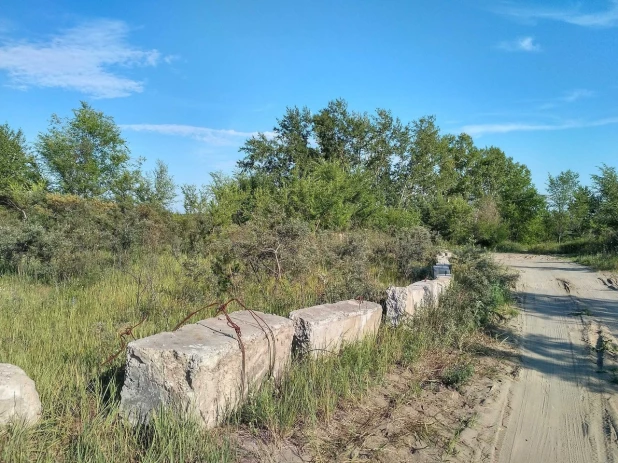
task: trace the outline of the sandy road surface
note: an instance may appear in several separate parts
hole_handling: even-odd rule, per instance
[[[596,273],[582,266],[545,256],[498,254],[495,259],[521,273],[517,290],[522,311],[518,321],[522,363],[518,379],[512,385],[501,430],[498,433],[495,460],[500,463],[573,463],[618,462],[617,420],[618,400],[618,387],[611,382],[614,359],[600,348],[612,335],[618,338],[618,287],[613,288],[608,274]]]

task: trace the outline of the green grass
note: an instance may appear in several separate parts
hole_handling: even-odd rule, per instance
[[[539,243],[527,245],[509,241],[501,243],[495,247],[494,251],[501,252],[559,255],[575,262],[592,268],[596,270],[609,271],[618,271],[618,254],[614,252],[597,252],[606,248],[601,243],[584,239],[563,242],[562,243],[552,242]]]
[[[44,285],[15,276],[0,277],[0,361],[19,365],[35,381],[43,406],[42,422],[32,430],[11,429],[0,432],[0,461],[196,461],[191,455],[200,455],[207,461],[234,461],[224,439],[203,434],[197,426],[179,422],[171,417],[161,417],[148,429],[135,430],[125,427],[118,416],[118,401],[122,378],[123,354],[108,367],[100,367],[104,360],[121,347],[116,332],[148,315],[146,322],[137,329],[135,335],[141,337],[172,328],[191,307],[183,307],[172,295],[180,271],[178,263],[168,256],[141,262],[127,272],[109,269],[92,285]],[[184,460],[172,457],[170,452],[188,456]],[[137,301],[138,285],[141,297]],[[139,286],[135,277],[143,281]]]
[[[572,260],[583,265],[590,267],[597,270],[608,271],[618,271],[618,255],[614,254],[607,254],[600,253],[596,254],[580,255],[571,257]]]
[[[198,427],[169,416],[160,417],[150,429],[136,430],[126,427],[118,415],[119,395],[123,380],[124,350],[110,365],[100,365],[122,347],[117,333],[147,317],[146,321],[135,329],[134,335],[139,338],[172,328],[189,313],[208,303],[222,298],[204,292],[200,279],[188,274],[182,260],[169,255],[140,258],[124,269],[108,268],[92,280],[52,285],[41,283],[23,276],[7,275],[0,277],[0,361],[20,366],[35,381],[43,406],[42,423],[30,430],[12,429],[0,431],[0,461],[196,461],[195,455],[201,455],[199,461],[234,461],[233,453],[224,436],[200,431]],[[303,281],[268,280],[260,285],[248,281],[238,296],[251,308],[285,316],[291,311],[341,296],[341,287],[326,270],[320,268],[320,275],[328,275],[329,287],[313,272]],[[196,315],[193,322],[214,315],[214,308]],[[376,269],[376,279],[390,275],[386,269]]]
[[[17,276],[0,276],[0,361],[19,365],[35,381],[43,406],[43,417],[38,425],[30,429],[10,428],[0,431],[0,461],[19,462],[75,461],[80,462],[152,462],[235,461],[237,457],[233,437],[236,427],[267,429],[274,435],[286,435],[299,427],[311,427],[331,418],[340,400],[360,400],[368,389],[380,383],[394,365],[411,365],[428,350],[461,348],[467,337],[480,327],[478,309],[485,305],[487,310],[504,298],[485,266],[476,269],[486,277],[486,283],[471,293],[456,284],[439,307],[425,310],[410,323],[395,329],[381,327],[377,340],[368,340],[345,348],[340,355],[295,362],[281,383],[266,382],[248,403],[230,417],[229,425],[219,430],[204,431],[196,424],[169,413],[160,415],[147,427],[134,429],[126,425],[118,414],[119,395],[123,379],[124,351],[109,365],[101,366],[105,359],[121,348],[117,333],[147,316],[146,321],[135,330],[136,337],[144,337],[173,327],[188,313],[213,300],[214,296],[193,297],[195,280],[186,276],[182,261],[168,255],[140,259],[125,269],[111,268],[101,273],[96,280],[86,283],[48,285]],[[248,308],[286,315],[292,310],[322,302],[326,288],[315,274],[309,274],[303,282],[267,282],[261,286],[247,286],[242,296]],[[473,278],[475,265],[461,264],[462,276]],[[196,316],[196,320],[214,315],[206,311]],[[330,296],[341,296],[339,289]]]
[[[363,395],[373,386],[379,384],[392,366],[397,363],[411,363],[424,348],[423,343],[427,343],[426,337],[415,337],[416,332],[410,329],[399,328],[395,329],[384,326],[380,329],[377,339],[369,338],[359,343],[347,346],[337,355],[325,355],[317,360],[309,358],[295,361],[281,384],[268,383],[257,392],[246,405],[242,407],[234,418],[240,422],[258,428],[264,428],[280,435],[285,435],[301,424],[312,426],[331,418],[340,400],[362,400]]]

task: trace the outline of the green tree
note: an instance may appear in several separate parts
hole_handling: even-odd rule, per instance
[[[0,125],[0,204],[18,210],[26,220],[27,215],[18,198],[21,193],[31,190],[36,184],[43,184],[43,179],[35,158],[29,151],[25,138],[21,130],[16,131],[10,128],[8,124]]]
[[[477,153],[478,157],[473,166],[468,169],[467,173],[470,177],[470,191],[474,198],[493,197],[497,203],[502,221],[509,233],[509,239],[516,241],[526,241],[531,239],[530,228],[535,221],[545,205],[543,197],[539,194],[532,182],[530,171],[525,165],[515,162],[511,157],[507,157],[501,149],[493,147],[483,148]]]
[[[508,231],[502,221],[497,203],[493,197],[488,196],[480,199],[477,203],[474,220],[474,233],[476,241],[484,245],[494,245],[508,238]]]
[[[41,174],[35,158],[29,151],[25,138],[21,130],[16,131],[10,128],[8,124],[0,125],[0,194],[8,195],[12,189],[28,189],[33,185],[41,180]]]
[[[440,195],[428,199],[424,220],[432,229],[440,233],[443,238],[461,244],[469,243],[473,238],[474,214],[474,208],[470,203],[460,196],[445,197]]]
[[[440,136],[440,129],[435,123],[435,116],[430,116],[414,121],[409,129],[411,140],[409,146],[396,167],[399,196],[399,205],[403,207],[410,205],[411,201],[422,202],[430,200],[430,196],[437,194],[440,190],[439,176],[441,163],[447,147],[447,140]]]
[[[287,108],[286,113],[273,129],[274,137],[268,137],[263,132],[247,140],[240,150],[246,156],[237,163],[242,173],[250,175],[267,175],[276,186],[281,186],[285,181],[290,179],[295,168],[297,174],[302,174],[309,161],[318,159],[320,155],[318,150],[311,146],[310,142],[313,134],[311,113],[308,108],[299,109],[295,108]]]
[[[316,227],[331,229],[347,229],[355,225],[363,224],[380,209],[381,205],[375,190],[371,188],[371,180],[366,170],[359,168],[350,170],[339,162],[321,162],[312,169],[311,173],[302,178],[298,178],[283,189],[278,196],[290,216],[300,218],[311,223]]]
[[[384,201],[389,205],[396,207],[400,205],[400,197],[398,193],[394,168],[405,156],[409,150],[411,141],[410,127],[404,124],[389,111],[382,109],[378,109],[375,114],[370,118],[369,135],[367,146],[367,155],[364,165],[372,178],[372,187],[384,197]]]
[[[610,167],[604,164],[600,169],[600,175],[592,175],[593,187],[597,197],[597,210],[594,216],[594,219],[600,231],[614,233],[618,230],[618,173],[614,167]]]
[[[85,102],[81,102],[81,107],[73,111],[73,118],[63,118],[53,115],[47,133],[40,134],[36,146],[38,152],[45,163],[53,179],[53,184],[60,192],[73,194],[85,197],[111,197],[118,182],[126,183],[129,157],[130,153],[125,140],[121,136],[120,130],[112,118],[92,108]]]
[[[170,208],[176,197],[176,185],[171,175],[170,175],[168,166],[160,160],[156,160],[156,168],[145,177],[141,176],[137,181],[141,184],[137,187],[138,197],[141,202],[148,203],[163,208]]]
[[[328,103],[327,107],[318,112],[312,119],[312,128],[318,146],[321,160],[338,162],[342,165],[358,166],[362,164],[370,129],[370,123],[366,114],[359,114],[349,111],[347,103],[341,98]]]
[[[572,230],[578,236],[583,236],[591,231],[593,227],[593,217],[596,206],[596,199],[592,190],[586,186],[579,186],[575,191],[573,197],[573,201],[570,203],[568,212],[570,214]]]
[[[547,200],[558,241],[561,242],[565,235],[569,233],[571,222],[571,217],[569,211],[574,200],[575,194],[579,185],[579,175],[571,170],[567,170],[554,177],[548,174],[547,191]]]

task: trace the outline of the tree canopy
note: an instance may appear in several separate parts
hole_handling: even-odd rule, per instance
[[[372,214],[366,214],[367,208],[358,207],[355,213],[341,212],[346,219],[326,222],[345,227],[355,223],[382,222],[375,217],[400,213],[418,217],[448,238],[463,241],[487,215],[476,211],[492,206],[492,226],[515,240],[528,239],[530,226],[543,205],[543,200],[532,183],[529,170],[495,147],[478,148],[468,134],[453,135],[441,133],[432,115],[405,124],[386,109],[377,109],[373,114],[352,112],[344,100],[334,100],[313,115],[308,108],[288,108],[273,130],[274,136],[259,134],[250,138],[240,150],[245,156],[238,164],[241,174],[256,179],[277,189],[293,188],[298,194],[299,185],[312,185],[313,191],[309,204],[327,204],[337,196],[331,188],[317,187],[324,172],[339,172],[346,178],[335,176],[339,185],[337,192],[352,190],[349,201],[358,205],[361,197],[371,204]],[[298,201],[297,211],[304,210],[309,218],[316,216],[303,201]],[[490,234],[485,233],[483,239],[491,241]]]
[[[73,110],[73,118],[63,118],[53,115],[47,132],[40,134],[36,146],[39,154],[49,170],[53,187],[61,192],[86,197],[111,197],[127,170],[130,157],[130,152],[125,140],[122,138],[120,130],[111,117],[93,109],[88,103],[82,102],[80,108]]]

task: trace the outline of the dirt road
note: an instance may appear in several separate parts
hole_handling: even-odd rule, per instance
[[[498,254],[496,259],[522,274],[517,287],[521,310],[518,333],[522,364],[518,379],[512,385],[502,424],[497,436],[494,460],[500,463],[570,463],[618,462],[618,444],[616,432],[618,428],[618,389],[615,383],[618,375],[611,352],[612,336],[618,337],[618,284],[610,275],[593,272],[585,267],[550,257],[512,254]]]

